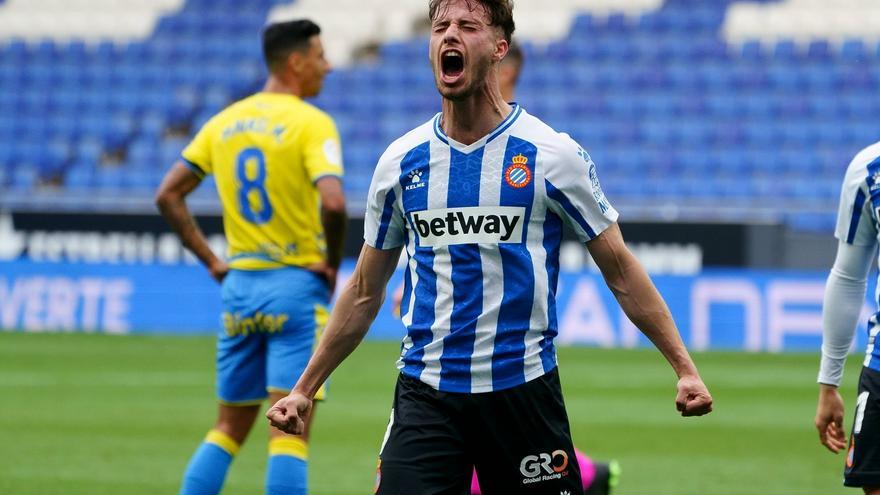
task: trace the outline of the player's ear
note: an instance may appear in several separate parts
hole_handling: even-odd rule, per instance
[[[295,74],[299,74],[302,72],[304,64],[304,54],[297,50],[293,50],[288,56],[287,59],[287,67]]]
[[[494,61],[499,62],[505,58],[509,50],[509,44],[507,40],[503,38],[499,38],[496,43],[496,46],[494,56]]]

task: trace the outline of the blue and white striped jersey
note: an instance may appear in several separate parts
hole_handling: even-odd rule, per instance
[[[460,144],[446,136],[440,126],[441,114],[392,143],[380,159],[371,184],[365,222],[365,242],[374,248],[390,249],[404,245],[408,256],[401,313],[407,331],[398,365],[402,372],[442,391],[478,393],[511,388],[541,376],[557,366],[553,340],[557,333],[555,299],[563,221],[569,223],[583,242],[593,238],[615,222],[618,216],[601,191],[595,165],[586,152],[567,135],[558,133],[516,105],[512,112],[493,132],[471,145]]]
[[[857,154],[847,169],[842,188],[835,237],[850,244],[868,247],[876,247],[880,241],[880,143],[875,143]],[[880,333],[880,312],[875,312],[870,318],[867,325],[868,341],[864,366],[880,372],[880,343],[878,337]],[[874,300],[880,305],[880,278]]]

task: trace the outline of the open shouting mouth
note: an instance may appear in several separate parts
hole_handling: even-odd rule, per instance
[[[452,48],[441,53],[441,74],[444,83],[452,84],[458,81],[464,73],[464,55],[459,51]]]

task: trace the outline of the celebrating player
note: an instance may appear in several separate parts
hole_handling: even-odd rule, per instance
[[[602,462],[596,461],[577,449],[576,454],[585,492],[591,495],[607,495],[619,481],[620,467],[618,461]],[[515,92],[524,60],[522,49],[516,42],[510,42],[508,52],[499,65],[498,74],[498,82],[501,95],[505,102],[513,102],[515,98]],[[401,284],[393,295],[392,312],[399,317],[403,296],[403,287]],[[481,491],[476,473],[473,474],[471,486],[471,495],[480,495]]]
[[[848,447],[844,429],[844,404],[838,390],[847,354],[850,348],[865,297],[868,274],[877,251],[880,222],[876,213],[880,203],[880,143],[876,143],[857,154],[849,166],[844,179],[839,208],[835,237],[839,240],[836,258],[827,281],[823,304],[823,332],[822,355],[818,380],[820,390],[815,421],[821,443],[832,452],[837,453]],[[859,381],[855,415],[845,463],[844,482],[845,486],[862,487],[866,495],[880,495],[880,347],[877,343],[879,311],[870,317],[867,323],[869,342],[866,357]]]
[[[553,341],[556,334],[555,295],[563,221],[568,222],[585,243],[626,314],[659,348],[679,376],[676,407],[685,416],[709,413],[713,402],[680,338],[670,313],[642,267],[626,247],[616,224],[617,214],[602,193],[592,159],[574,141],[502,99],[498,86],[498,66],[507,53],[514,27],[511,0],[431,0],[429,10],[431,22],[430,59],[442,101],[442,112],[393,143],[381,157],[372,182],[365,223],[365,243],[353,275],[339,299],[323,339],[291,394],[266,411],[271,424],[290,433],[303,432],[315,395],[326,378],[357,347],[383,301],[385,286],[405,245],[408,257],[401,314],[407,330],[397,367],[401,368],[377,474],[377,494],[465,493],[474,466],[482,489],[486,494],[579,493],[582,487],[561,390]]]
[[[219,493],[232,460],[253,425],[262,401],[268,396],[273,403],[287,394],[305,367],[317,336],[327,321],[327,309],[341,259],[346,213],[341,183],[342,169],[339,136],[331,117],[300,99],[317,95],[330,65],[325,60],[318,26],[306,19],[269,25],[263,33],[263,51],[270,75],[262,91],[230,106],[209,121],[182,154],[182,159],[169,171],[157,193],[157,205],[184,243],[222,284],[223,330],[219,333],[217,351],[218,420],[189,462],[180,491],[182,495]],[[295,437],[274,429],[270,433],[266,489],[269,494],[306,494],[308,421]],[[210,250],[186,206],[185,199],[206,174],[214,174],[223,210],[224,225],[229,244],[229,265],[217,258]]]

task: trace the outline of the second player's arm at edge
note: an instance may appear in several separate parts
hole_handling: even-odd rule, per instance
[[[655,345],[671,365],[679,378],[676,399],[676,407],[683,416],[698,416],[712,412],[713,401],[681,339],[668,307],[640,263],[625,245],[619,226],[615,223],[585,245],[600,269],[607,284],[627,316]]]
[[[161,214],[176,233],[185,247],[193,253],[209,271],[211,275],[216,281],[221,282],[228,272],[228,265],[214,254],[192,215],[186,203],[186,197],[201,183],[201,179],[189,168],[182,161],[178,161],[166,174],[156,193],[155,202]]]
[[[846,448],[847,440],[844,428],[844,402],[838,390],[843,374],[844,365],[857,327],[867,287],[867,278],[876,254],[876,245],[866,246],[852,245],[840,240],[834,264],[827,279],[823,302],[823,326],[822,355],[819,376],[819,395],[814,423],[817,429],[820,441],[828,450],[836,454]]]
[[[398,263],[401,249],[381,250],[364,245],[353,274],[339,295],[323,335],[304,372],[289,395],[279,401],[265,413],[272,426],[291,434],[302,434],[304,427],[304,420],[310,412],[313,398],[322,384],[344,359],[350,355],[363,339],[383,302],[387,283]]]

